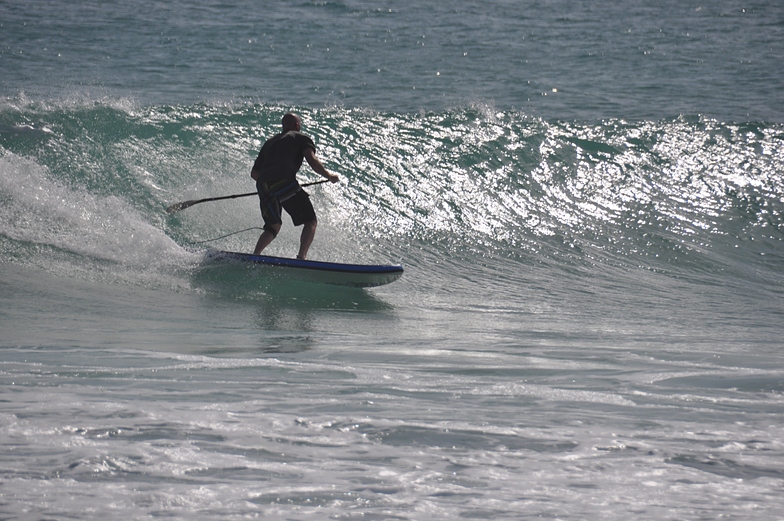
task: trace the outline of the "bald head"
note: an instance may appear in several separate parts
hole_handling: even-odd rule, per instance
[[[301,120],[299,116],[293,113],[288,113],[283,116],[282,121],[283,132],[293,131],[300,131],[301,127]]]

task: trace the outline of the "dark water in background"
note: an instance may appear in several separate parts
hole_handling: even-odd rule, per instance
[[[35,99],[71,97],[127,97],[155,104],[189,104],[196,101],[248,100],[319,107],[329,104],[402,112],[460,107],[477,102],[551,119],[591,121],[604,118],[657,119],[700,114],[728,122],[783,121],[782,64],[784,57],[784,7],[778,2],[691,1],[637,2],[582,2],[562,1],[424,2],[411,1],[385,2],[336,1],[310,2],[143,2],[139,3],[38,1],[34,6],[20,2],[5,2],[0,8],[2,28],[2,93],[13,97],[22,92]]]
[[[1,513],[7,518],[146,519],[163,516],[208,519],[351,519],[775,519],[782,506],[782,364],[784,163],[781,60],[784,8],[778,4],[511,2],[474,3],[356,2],[141,4],[0,3],[0,441]],[[177,201],[252,191],[248,171],[261,144],[291,108],[299,112],[325,163],[344,180],[310,189],[320,220],[311,258],[353,262],[402,262],[408,270],[401,281],[372,291],[284,285],[262,273],[204,271],[200,251],[209,246],[248,252],[261,224],[254,198],[208,203],[168,216],[163,209]],[[297,232],[287,223],[269,253],[290,256],[296,251]]]

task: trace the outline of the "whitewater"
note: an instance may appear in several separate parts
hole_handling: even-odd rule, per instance
[[[784,114],[781,102],[782,6],[666,2],[654,8],[623,2],[444,3],[271,2],[262,9],[253,3],[79,4],[51,0],[38,5],[0,5],[0,200],[0,519],[351,519],[774,520],[784,506],[784,359]],[[323,162],[342,182],[308,187],[320,221],[310,258],[324,261],[405,265],[405,276],[386,287],[362,289],[291,283],[254,268],[217,269],[202,262],[208,248],[250,252],[263,226],[255,197],[208,202],[169,215],[164,209],[179,201],[251,192],[250,168],[261,145],[290,109],[300,114]],[[300,232],[286,220],[268,254],[294,257]],[[299,173],[302,183],[319,178],[305,166]],[[276,28],[295,28],[284,46]]]

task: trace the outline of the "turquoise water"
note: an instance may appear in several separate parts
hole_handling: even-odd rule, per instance
[[[782,506],[782,399],[784,132],[781,61],[784,8],[777,4],[596,2],[384,3],[351,2],[142,4],[40,2],[0,4],[0,418],[0,514],[5,519],[536,519],[777,519]],[[164,208],[179,201],[253,191],[249,170],[261,144],[288,110],[298,111],[326,166],[343,177],[340,184],[309,187],[320,221],[310,258],[330,261],[405,264],[405,276],[389,286],[367,290],[292,283],[243,267],[217,271],[201,265],[207,247],[250,252],[262,226],[255,198],[209,202],[169,215]],[[291,257],[297,250],[298,231],[287,222],[268,253]],[[305,166],[302,181],[318,177]]]

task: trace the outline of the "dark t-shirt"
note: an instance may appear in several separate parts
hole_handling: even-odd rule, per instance
[[[272,185],[284,180],[296,181],[296,174],[303,162],[305,150],[309,148],[317,150],[311,138],[300,132],[294,131],[277,134],[265,142],[252,168],[260,173],[259,180]]]

